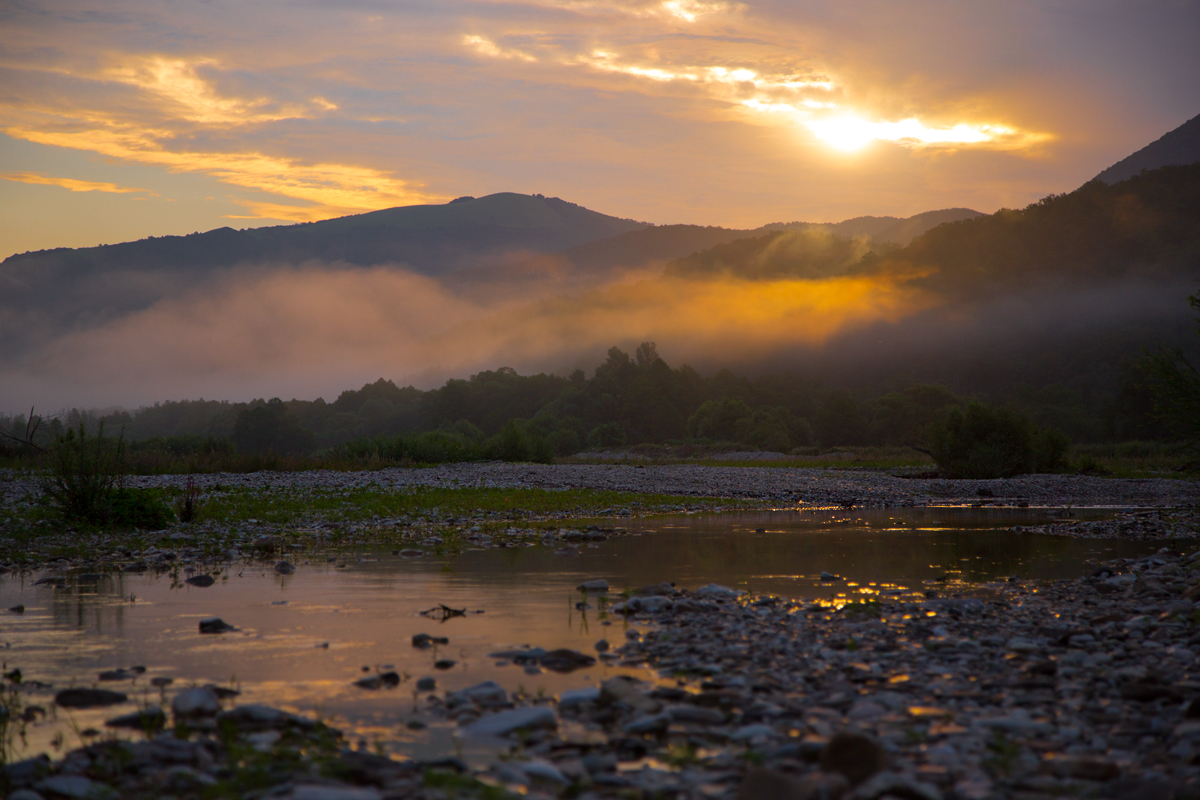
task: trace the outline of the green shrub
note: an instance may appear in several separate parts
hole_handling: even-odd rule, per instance
[[[946,477],[979,479],[1012,477],[1021,474],[1051,471],[1063,467],[1069,444],[1065,436],[1055,430],[1040,430],[1024,415],[1014,410],[971,402],[963,409],[951,408],[931,428],[931,454]]]
[[[122,486],[126,466],[123,434],[114,439],[104,437],[103,422],[99,425],[96,435],[90,436],[82,419],[76,428],[68,428],[65,434],[57,435],[51,448],[49,473],[43,485],[44,496],[65,518],[82,522],[101,525],[107,523],[112,513],[114,495]]]
[[[176,520],[175,514],[166,501],[162,490],[119,488],[112,494],[107,524],[125,528],[136,528],[154,530],[164,528]]]

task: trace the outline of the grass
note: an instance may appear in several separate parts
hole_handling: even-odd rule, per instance
[[[584,517],[605,516],[621,511],[648,513],[676,510],[681,505],[695,506],[702,498],[668,495],[575,489],[561,490],[537,489],[462,488],[454,489],[422,488],[397,492],[368,488],[345,491],[323,491],[301,490],[286,492],[239,488],[208,497],[197,513],[197,520],[227,523],[254,519],[279,524],[290,524],[313,516],[350,522],[382,518],[425,516],[435,513],[441,517],[468,516],[481,514],[521,518],[561,515]]]

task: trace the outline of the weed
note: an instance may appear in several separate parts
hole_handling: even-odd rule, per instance
[[[109,521],[114,494],[123,486],[125,467],[125,447],[122,433],[114,440],[104,436],[103,422],[99,425],[96,435],[90,436],[82,419],[76,428],[68,428],[66,433],[57,436],[51,450],[50,474],[43,485],[44,496],[65,518],[102,526]]]

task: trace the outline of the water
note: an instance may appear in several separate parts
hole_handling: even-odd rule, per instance
[[[596,683],[618,672],[638,672],[603,663],[565,675],[498,665],[487,653],[513,647],[571,648],[594,655],[598,639],[622,645],[626,624],[596,608],[579,610],[578,583],[605,577],[615,591],[669,580],[689,589],[713,582],[748,590],[832,602],[883,596],[910,598],[929,588],[967,590],[972,585],[1015,574],[1025,578],[1075,577],[1090,570],[1089,561],[1154,552],[1159,544],[1112,540],[1084,540],[1007,532],[1003,527],[1045,523],[1056,512],[1045,510],[942,508],[838,512],[773,512],[691,516],[627,521],[630,534],[581,548],[575,557],[555,555],[551,546],[469,550],[456,556],[405,559],[384,550],[348,554],[337,563],[298,563],[294,575],[278,575],[269,567],[234,566],[210,588],[197,588],[154,574],[115,574],[90,582],[71,579],[65,588],[33,587],[32,578],[0,577],[0,609],[23,603],[25,614],[0,612],[0,637],[5,669],[20,668],[26,680],[50,685],[27,692],[23,702],[46,707],[49,717],[30,725],[19,755],[68,749],[88,739],[87,728],[104,731],[103,720],[134,709],[132,705],[73,712],[53,709],[53,692],[69,686],[100,686],[128,693],[132,702],[169,704],[170,693],[182,686],[215,683],[239,688],[239,702],[259,702],[327,719],[357,739],[405,756],[434,757],[456,752],[451,726],[424,718],[429,728],[413,731],[405,723],[420,718],[411,689],[418,677],[435,676],[441,690],[455,690],[493,678],[510,691],[551,694]],[[397,688],[368,691],[352,685],[361,676],[393,669],[409,678]],[[97,683],[99,671],[138,665],[147,671],[132,681]],[[222,635],[199,635],[198,619],[217,615],[240,630]],[[413,634],[448,636],[450,644],[423,651],[411,646]],[[419,614],[440,604],[469,611],[442,622]],[[149,683],[156,676],[175,679],[166,696]],[[822,570],[842,576],[841,582],[820,581]],[[487,752],[457,747],[470,760]],[[454,660],[450,669],[434,668],[437,660]],[[1083,511],[1093,519],[1108,512]]]

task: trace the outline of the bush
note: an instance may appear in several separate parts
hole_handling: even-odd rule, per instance
[[[1040,430],[1024,415],[1014,410],[971,402],[964,409],[951,408],[931,428],[932,447],[930,453],[945,476],[952,478],[1006,478],[1021,474],[1051,471],[1063,466],[1068,445],[1066,438],[1058,431]]]
[[[81,420],[76,428],[68,428],[65,434],[57,435],[51,448],[49,474],[43,485],[43,494],[64,518],[99,525],[107,523],[112,513],[115,493],[122,487],[126,466],[123,434],[114,439],[104,437],[103,422],[94,437],[89,435],[85,422]]]
[[[554,452],[546,439],[521,428],[514,420],[510,420],[499,433],[488,442],[485,450],[490,457],[508,462],[527,462],[531,461],[545,463],[553,462]]]

